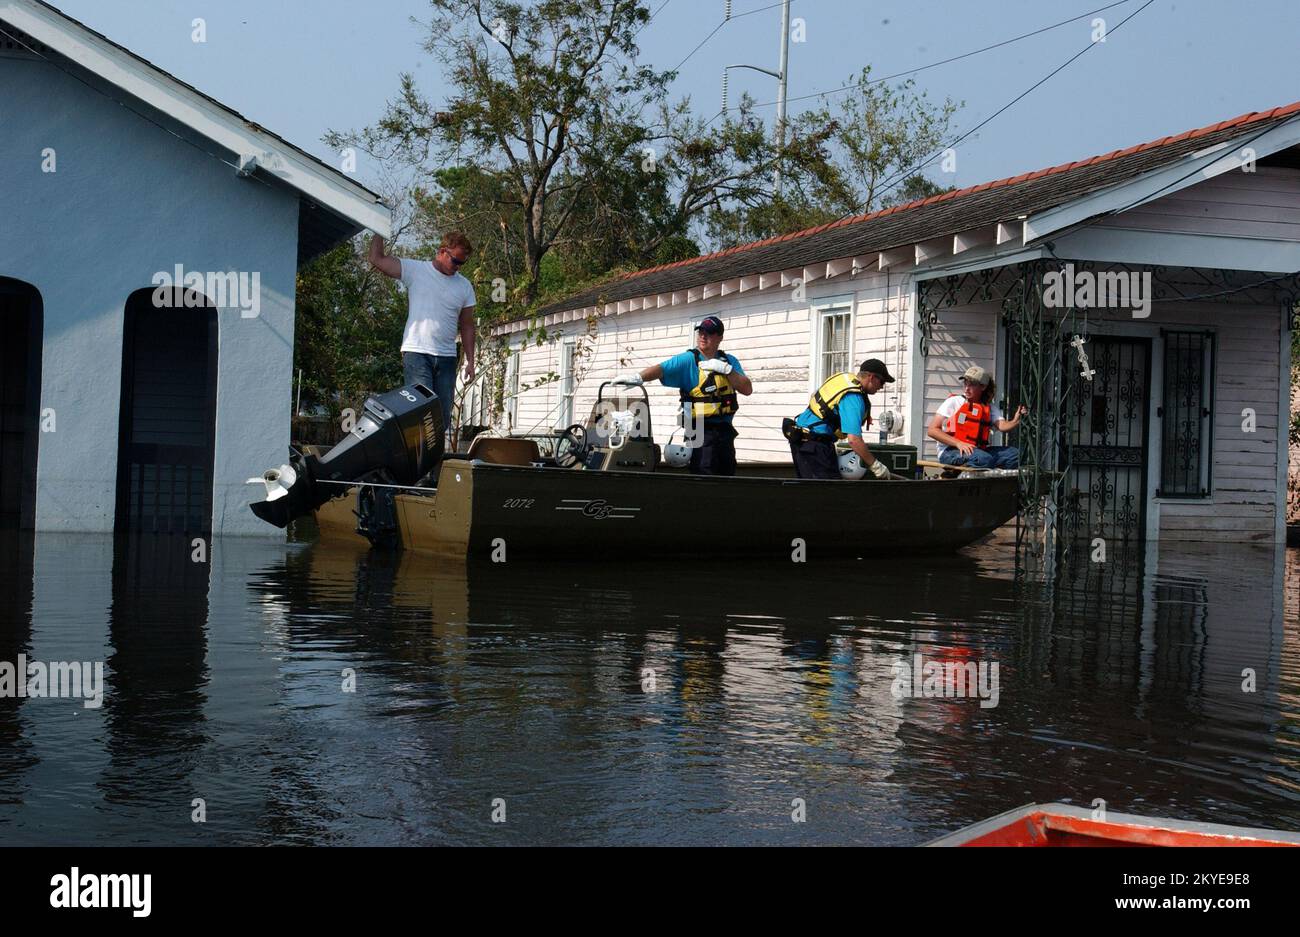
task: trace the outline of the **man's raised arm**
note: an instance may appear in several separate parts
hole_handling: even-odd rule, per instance
[[[370,239],[367,258],[370,264],[389,277],[396,279],[401,279],[401,263],[399,259],[384,255],[385,242],[383,237],[377,234]]]
[[[469,382],[474,379],[476,367],[475,356],[476,344],[474,306],[469,306],[462,308],[459,317],[459,330],[462,348],[465,359],[465,381]]]

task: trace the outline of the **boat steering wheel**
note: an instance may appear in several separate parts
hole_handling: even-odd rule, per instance
[[[587,429],[581,424],[573,424],[565,429],[559,436],[555,445],[554,460],[557,466],[561,468],[570,468],[577,464],[587,456]]]

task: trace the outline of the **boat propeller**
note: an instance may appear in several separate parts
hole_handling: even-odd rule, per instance
[[[281,465],[279,469],[270,469],[261,476],[248,479],[246,484],[264,484],[266,491],[266,501],[274,501],[286,496],[296,481],[298,473],[292,466],[286,463]]]

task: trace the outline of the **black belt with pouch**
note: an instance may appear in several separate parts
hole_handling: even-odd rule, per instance
[[[784,437],[793,443],[800,444],[807,442],[834,442],[835,438],[834,434],[817,433],[799,425],[795,420],[786,417],[782,422],[781,430]]]

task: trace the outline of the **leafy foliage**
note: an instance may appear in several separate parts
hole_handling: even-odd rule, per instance
[[[297,280],[297,314],[294,339],[295,366],[303,372],[301,392],[304,412],[320,407],[334,420],[345,407],[357,408],[368,392],[400,385],[402,378],[400,347],[407,310],[405,297],[394,282],[369,266],[353,241],[335,247],[300,271]]]
[[[749,97],[711,121],[695,115],[688,100],[668,101],[670,74],[639,63],[636,36],[651,16],[644,0],[431,0],[424,49],[441,64],[443,101],[435,105],[406,73],[375,124],[358,131],[332,131],[324,138],[332,147],[359,146],[387,167],[401,166],[414,181],[400,197],[407,223],[396,246],[403,256],[431,257],[445,231],[463,231],[476,248],[461,272],[475,285],[480,329],[476,370],[490,387],[503,385],[505,345],[490,337],[492,323],[525,317],[543,305],[629,271],[697,256],[700,252],[800,230],[854,214],[943,190],[912,168],[939,148],[957,104],[933,105],[908,82],[893,87],[872,79],[864,67],[841,103],[791,116],[781,131],[767,126]],[[335,413],[361,393],[400,381],[400,347],[405,301],[395,284],[367,267],[357,241],[322,256],[300,274],[296,363],[304,372],[304,398]],[[534,321],[525,340],[547,340]]]

